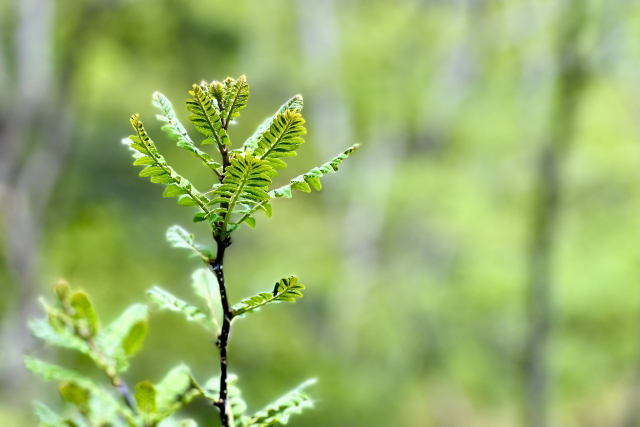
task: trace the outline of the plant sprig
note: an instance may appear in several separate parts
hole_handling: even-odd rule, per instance
[[[49,320],[36,320],[31,323],[33,334],[52,345],[73,349],[89,356],[106,375],[121,399],[114,398],[108,390],[77,373],[30,358],[25,359],[25,366],[49,379],[60,381],[60,393],[76,410],[66,415],[59,415],[40,403],[36,410],[43,425],[99,425],[154,426],[163,420],[163,425],[196,426],[192,419],[171,424],[171,414],[198,395],[208,399],[218,408],[223,427],[262,427],[287,423],[291,415],[313,406],[313,402],[302,390],[310,381],[254,414],[249,415],[237,384],[238,377],[228,372],[228,344],[232,320],[276,302],[292,302],[301,297],[305,288],[294,275],[279,280],[272,291],[260,293],[231,306],[228,298],[224,272],[225,251],[232,243],[231,234],[244,223],[255,229],[257,211],[263,211],[269,218],[272,213],[271,200],[278,198],[290,198],[292,189],[309,192],[311,187],[321,190],[321,176],[338,170],[338,165],[357,149],[355,144],[325,164],[293,179],[285,187],[271,189],[272,178],[287,165],[284,159],[296,155],[306,133],[302,116],[303,99],[299,94],[290,99],[272,116],[263,122],[239,149],[233,149],[228,130],[229,124],[239,117],[249,98],[249,86],[244,76],[192,86],[187,104],[190,122],[203,137],[201,145],[214,144],[220,157],[219,162],[196,144],[178,118],[170,101],[157,91],[152,98],[159,111],[158,119],[165,123],[163,128],[181,148],[187,149],[215,174],[216,180],[208,191],[202,192],[172,168],[158,151],[137,114],[130,117],[135,133],[124,142],[134,151],[134,165],[146,166],[139,175],[150,177],[152,182],[166,185],[163,197],[178,197],[179,205],[197,207],[194,222],[207,221],[217,247],[215,253],[196,242],[193,235],[177,225],[167,230],[167,240],[174,247],[187,249],[208,267],[193,274],[193,290],[205,303],[196,304],[179,298],[155,285],[147,294],[162,308],[182,313],[189,320],[202,323],[214,334],[219,351],[220,373],[200,386],[185,365],[178,365],[157,385],[148,380],[137,383],[132,395],[120,375],[128,366],[128,360],[140,347],[147,330],[147,311],[144,305],[134,305],[106,329],[101,328],[94,306],[84,292],[71,293],[67,285],[56,284],[57,303],[52,306],[44,304]]]

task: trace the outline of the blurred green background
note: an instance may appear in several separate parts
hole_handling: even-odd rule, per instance
[[[167,227],[177,223],[194,232],[201,243],[210,241],[206,224],[190,224],[190,210],[161,197],[162,188],[138,177],[122,138],[130,135],[129,114],[140,113],[153,139],[172,165],[203,190],[213,182],[211,174],[160,130],[150,98],[157,89],[169,97],[186,125],[185,101],[192,83],[246,74],[252,90],[249,104],[229,134],[237,146],[287,99],[298,92],[305,96],[306,141],[281,177],[283,182],[327,160],[356,141],[363,147],[334,174],[324,178],[324,191],[273,202],[274,218],[259,217],[256,231],[243,226],[228,253],[226,269],[232,302],[271,287],[277,279],[295,273],[309,289],[296,305],[270,307],[235,324],[230,347],[231,371],[238,374],[251,409],[258,409],[307,377],[318,377],[316,410],[292,419],[293,426],[633,426],[640,420],[640,2],[629,0],[234,0],[0,0],[0,340],[0,426],[34,425],[30,403],[34,398],[62,406],[55,386],[31,377],[20,364],[22,351],[89,373],[90,362],[74,354],[47,349],[27,336],[26,318],[42,314],[36,302],[60,276],[91,294],[104,324],[133,302],[146,301],[145,291],[155,283],[186,299],[191,297],[190,274],[200,263],[167,246],[164,236]],[[147,344],[124,377],[131,384],[146,378],[156,381],[180,361],[189,364],[200,379],[217,374],[217,350],[202,328],[174,313],[153,310]],[[199,400],[181,413],[216,426],[216,410]]]

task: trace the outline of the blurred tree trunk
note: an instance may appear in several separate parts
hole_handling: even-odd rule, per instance
[[[42,149],[42,145],[34,142],[45,137],[44,121],[52,102],[53,66],[53,37],[54,3],[46,0],[25,0],[16,2],[17,17],[12,41],[14,58],[3,57],[3,64],[16,64],[13,73],[5,69],[2,93],[4,100],[0,117],[0,196],[2,211],[5,261],[13,284],[12,295],[13,304],[8,304],[8,311],[4,319],[0,345],[2,364],[0,379],[9,390],[25,380],[25,370],[20,367],[22,352],[30,341],[25,321],[34,310],[38,267],[38,243],[40,231],[40,221],[35,216],[34,202],[42,210],[42,197],[46,197],[41,186],[37,200],[30,196],[32,180],[37,179],[39,185],[50,188],[52,176],[33,168],[34,154]],[[43,158],[45,164],[38,165],[49,169],[57,160],[52,159]],[[46,137],[53,139],[53,132],[47,132]]]
[[[530,278],[528,300],[528,308],[530,327],[525,358],[524,374],[526,385],[526,424],[531,427],[543,427],[548,425],[548,342],[552,319],[552,303],[551,299],[553,268],[552,263],[554,244],[557,237],[557,228],[563,181],[561,168],[568,154],[573,136],[581,92],[586,82],[585,64],[578,51],[577,45],[581,34],[584,22],[585,4],[580,0],[572,0],[567,6],[559,21],[561,35],[558,42],[557,51],[558,74],[556,79],[550,127],[549,139],[542,151],[539,159],[537,175],[537,187],[533,208],[532,238],[529,255]]]
[[[60,177],[61,169],[67,158],[72,139],[73,77],[79,65],[88,33],[93,24],[93,18],[103,7],[117,4],[113,2],[84,3],[67,41],[59,46],[53,46],[55,23],[55,2],[48,0],[16,0],[17,22],[13,36],[13,58],[7,58],[8,51],[0,51],[0,91],[4,101],[0,110],[0,202],[3,226],[4,248],[4,259],[13,284],[13,302],[4,317],[0,339],[0,352],[1,360],[0,381],[10,390],[27,379],[21,362],[23,353],[31,341],[29,332],[26,325],[35,308],[40,268],[39,256],[43,221],[54,189]],[[7,68],[7,64],[16,64],[12,73]]]

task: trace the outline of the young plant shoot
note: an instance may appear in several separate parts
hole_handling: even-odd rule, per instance
[[[356,144],[326,163],[294,178],[284,187],[271,188],[272,180],[286,166],[285,159],[295,155],[306,133],[302,116],[303,98],[298,94],[285,103],[275,114],[264,121],[242,146],[232,145],[228,130],[248,101],[250,88],[244,76],[193,86],[187,105],[189,120],[201,135],[200,145],[213,145],[213,155],[198,146],[178,119],[169,100],[157,91],[153,96],[153,104],[161,110],[157,118],[164,123],[162,129],[176,140],[178,146],[190,151],[211,172],[212,186],[201,192],[170,166],[150,138],[138,114],[131,117],[134,134],[124,141],[134,152],[134,165],[144,167],[139,175],[165,186],[163,197],[177,197],[180,205],[197,209],[192,221],[208,223],[215,246],[215,252],[196,243],[192,234],[176,224],[167,231],[167,239],[173,247],[187,249],[201,259],[205,266],[192,274],[192,288],[202,301],[199,305],[184,301],[156,286],[148,290],[148,296],[162,308],[182,313],[188,320],[203,323],[214,336],[218,349],[219,375],[200,383],[185,365],[176,366],[157,385],[146,380],[129,389],[122,376],[129,364],[129,360],[141,347],[147,332],[148,312],[144,304],[133,305],[107,327],[102,327],[90,298],[82,291],[72,291],[66,281],[55,284],[55,303],[51,305],[42,301],[48,319],[31,321],[32,333],[50,345],[71,349],[87,355],[110,382],[108,388],[76,372],[29,357],[24,358],[27,368],[49,380],[57,380],[62,398],[70,404],[59,414],[40,403],[36,403],[36,412],[43,426],[197,426],[194,420],[177,420],[173,413],[196,397],[210,400],[217,409],[222,427],[269,426],[288,423],[289,416],[313,405],[303,390],[314,381],[307,381],[258,412],[251,415],[241,395],[237,377],[229,372],[228,343],[234,320],[275,302],[292,302],[301,297],[304,287],[293,274],[283,278],[267,291],[233,304],[229,301],[224,270],[225,256],[233,241],[233,234],[243,223],[255,229],[257,216],[261,211],[269,218],[272,213],[271,201],[278,198],[291,198],[294,190],[308,192],[321,189],[320,177],[328,173],[337,171],[339,164],[355,151]]]

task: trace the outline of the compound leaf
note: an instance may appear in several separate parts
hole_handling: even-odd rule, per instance
[[[155,116],[160,120],[167,123],[161,128],[176,140],[179,147],[184,148],[193,153],[197,157],[201,159],[207,166],[217,173],[221,165],[213,160],[207,153],[201,150],[196,146],[184,127],[177,117],[170,101],[161,92],[155,92],[153,96],[153,104],[162,111],[162,114]],[[182,191],[178,186],[174,191]],[[166,193],[171,186],[164,192]],[[164,197],[173,197],[169,196]]]
[[[166,237],[169,243],[175,248],[183,248],[192,250],[196,254],[205,262],[208,263],[213,256],[212,252],[208,249],[195,243],[193,234],[188,233],[185,229],[177,225],[173,225],[167,230]]]
[[[314,384],[316,380],[308,380],[290,392],[280,398],[276,401],[257,413],[248,421],[247,425],[254,427],[266,427],[278,424],[287,424],[291,415],[301,413],[304,409],[313,407],[313,402],[302,390],[310,385]]]
[[[343,161],[357,149],[358,143],[346,150],[342,153],[321,166],[314,168],[308,172],[293,179],[292,179],[288,185],[270,191],[269,194],[272,198],[278,198],[280,197],[291,198],[292,194],[291,190],[295,189],[306,192],[310,192],[310,186],[320,191],[322,187],[319,178],[328,173],[334,172],[338,170],[338,165]]]
[[[271,179],[275,171],[268,163],[253,156],[248,151],[243,154],[237,154],[232,158],[230,166],[227,167],[224,179],[221,186],[216,187],[213,193],[215,198],[211,202],[212,204],[219,203],[221,207],[215,210],[216,213],[221,215],[224,219],[224,224],[222,233],[228,233],[225,228],[236,205],[241,204],[252,206],[267,202],[271,198],[267,192]]]
[[[282,105],[276,114],[266,119],[245,142],[242,148],[242,151],[250,150],[252,152],[257,148],[258,142],[262,137],[264,133],[270,129],[273,122],[275,121],[279,114],[285,113],[287,111],[301,111],[303,107],[303,99],[301,95],[295,95],[295,96]]]
[[[275,169],[280,168],[286,168],[286,163],[279,159],[283,157],[290,157],[296,155],[295,150],[305,141],[300,137],[306,134],[306,130],[303,125],[305,122],[298,110],[286,110],[282,113],[278,113],[272,123],[268,130],[263,133],[256,146],[252,154],[261,160],[267,161],[269,165]]]
[[[187,108],[192,114],[189,119],[198,131],[207,138],[203,142],[203,144],[210,144],[215,143],[222,153],[224,146],[231,145],[219,113],[215,107],[217,101],[210,95],[210,91],[206,84],[202,85],[193,85],[193,90],[188,93],[194,97],[187,101]]]
[[[275,286],[271,293],[261,293],[240,302],[232,307],[231,312],[234,317],[244,314],[248,312],[257,310],[268,303],[282,301],[294,302],[296,298],[302,297],[301,291],[306,287],[299,283],[297,276],[289,276],[291,277],[281,279]]]
[[[229,78],[225,80],[223,87],[224,87],[224,97],[222,101],[222,105],[219,104],[222,120],[224,121],[225,127],[235,118],[239,116],[241,110],[246,106],[249,96],[249,86],[246,80],[246,76],[243,75],[237,80]],[[219,95],[215,97],[218,98]]]
[[[44,341],[48,344],[54,346],[76,350],[90,357],[94,360],[99,361],[100,357],[84,340],[73,334],[66,328],[62,327],[57,329],[53,327],[50,322],[38,319],[32,319],[29,323],[29,328],[34,336]]]
[[[187,320],[206,321],[210,318],[197,307],[182,300],[176,297],[170,293],[157,286],[155,286],[147,292],[148,296],[162,308],[177,312],[181,312],[186,316]]]
[[[164,197],[176,197],[180,195],[179,204],[183,205],[183,199],[189,199],[192,206],[198,206],[205,214],[209,214],[209,210],[206,206],[208,200],[186,179],[173,170],[159,153],[155,145],[146,132],[143,125],[138,115],[131,116],[131,123],[137,133],[122,141],[135,151],[134,156],[135,160],[134,165],[146,165],[146,168],[140,172],[140,176],[147,176],[151,177],[151,182],[165,184],[170,186],[164,192]]]
[[[42,376],[45,380],[49,381],[53,380],[65,383],[70,383],[89,392],[93,399],[97,399],[100,403],[100,406],[104,407],[107,411],[117,411],[132,425],[136,425],[135,417],[130,409],[117,402],[113,396],[105,391],[91,380],[74,371],[30,357],[24,357],[24,363],[26,368],[33,372]]]
[[[166,418],[182,406],[190,402],[196,396],[200,393],[195,383],[187,366],[181,364],[169,371],[165,377],[155,387],[156,393],[157,410],[161,419]]]

